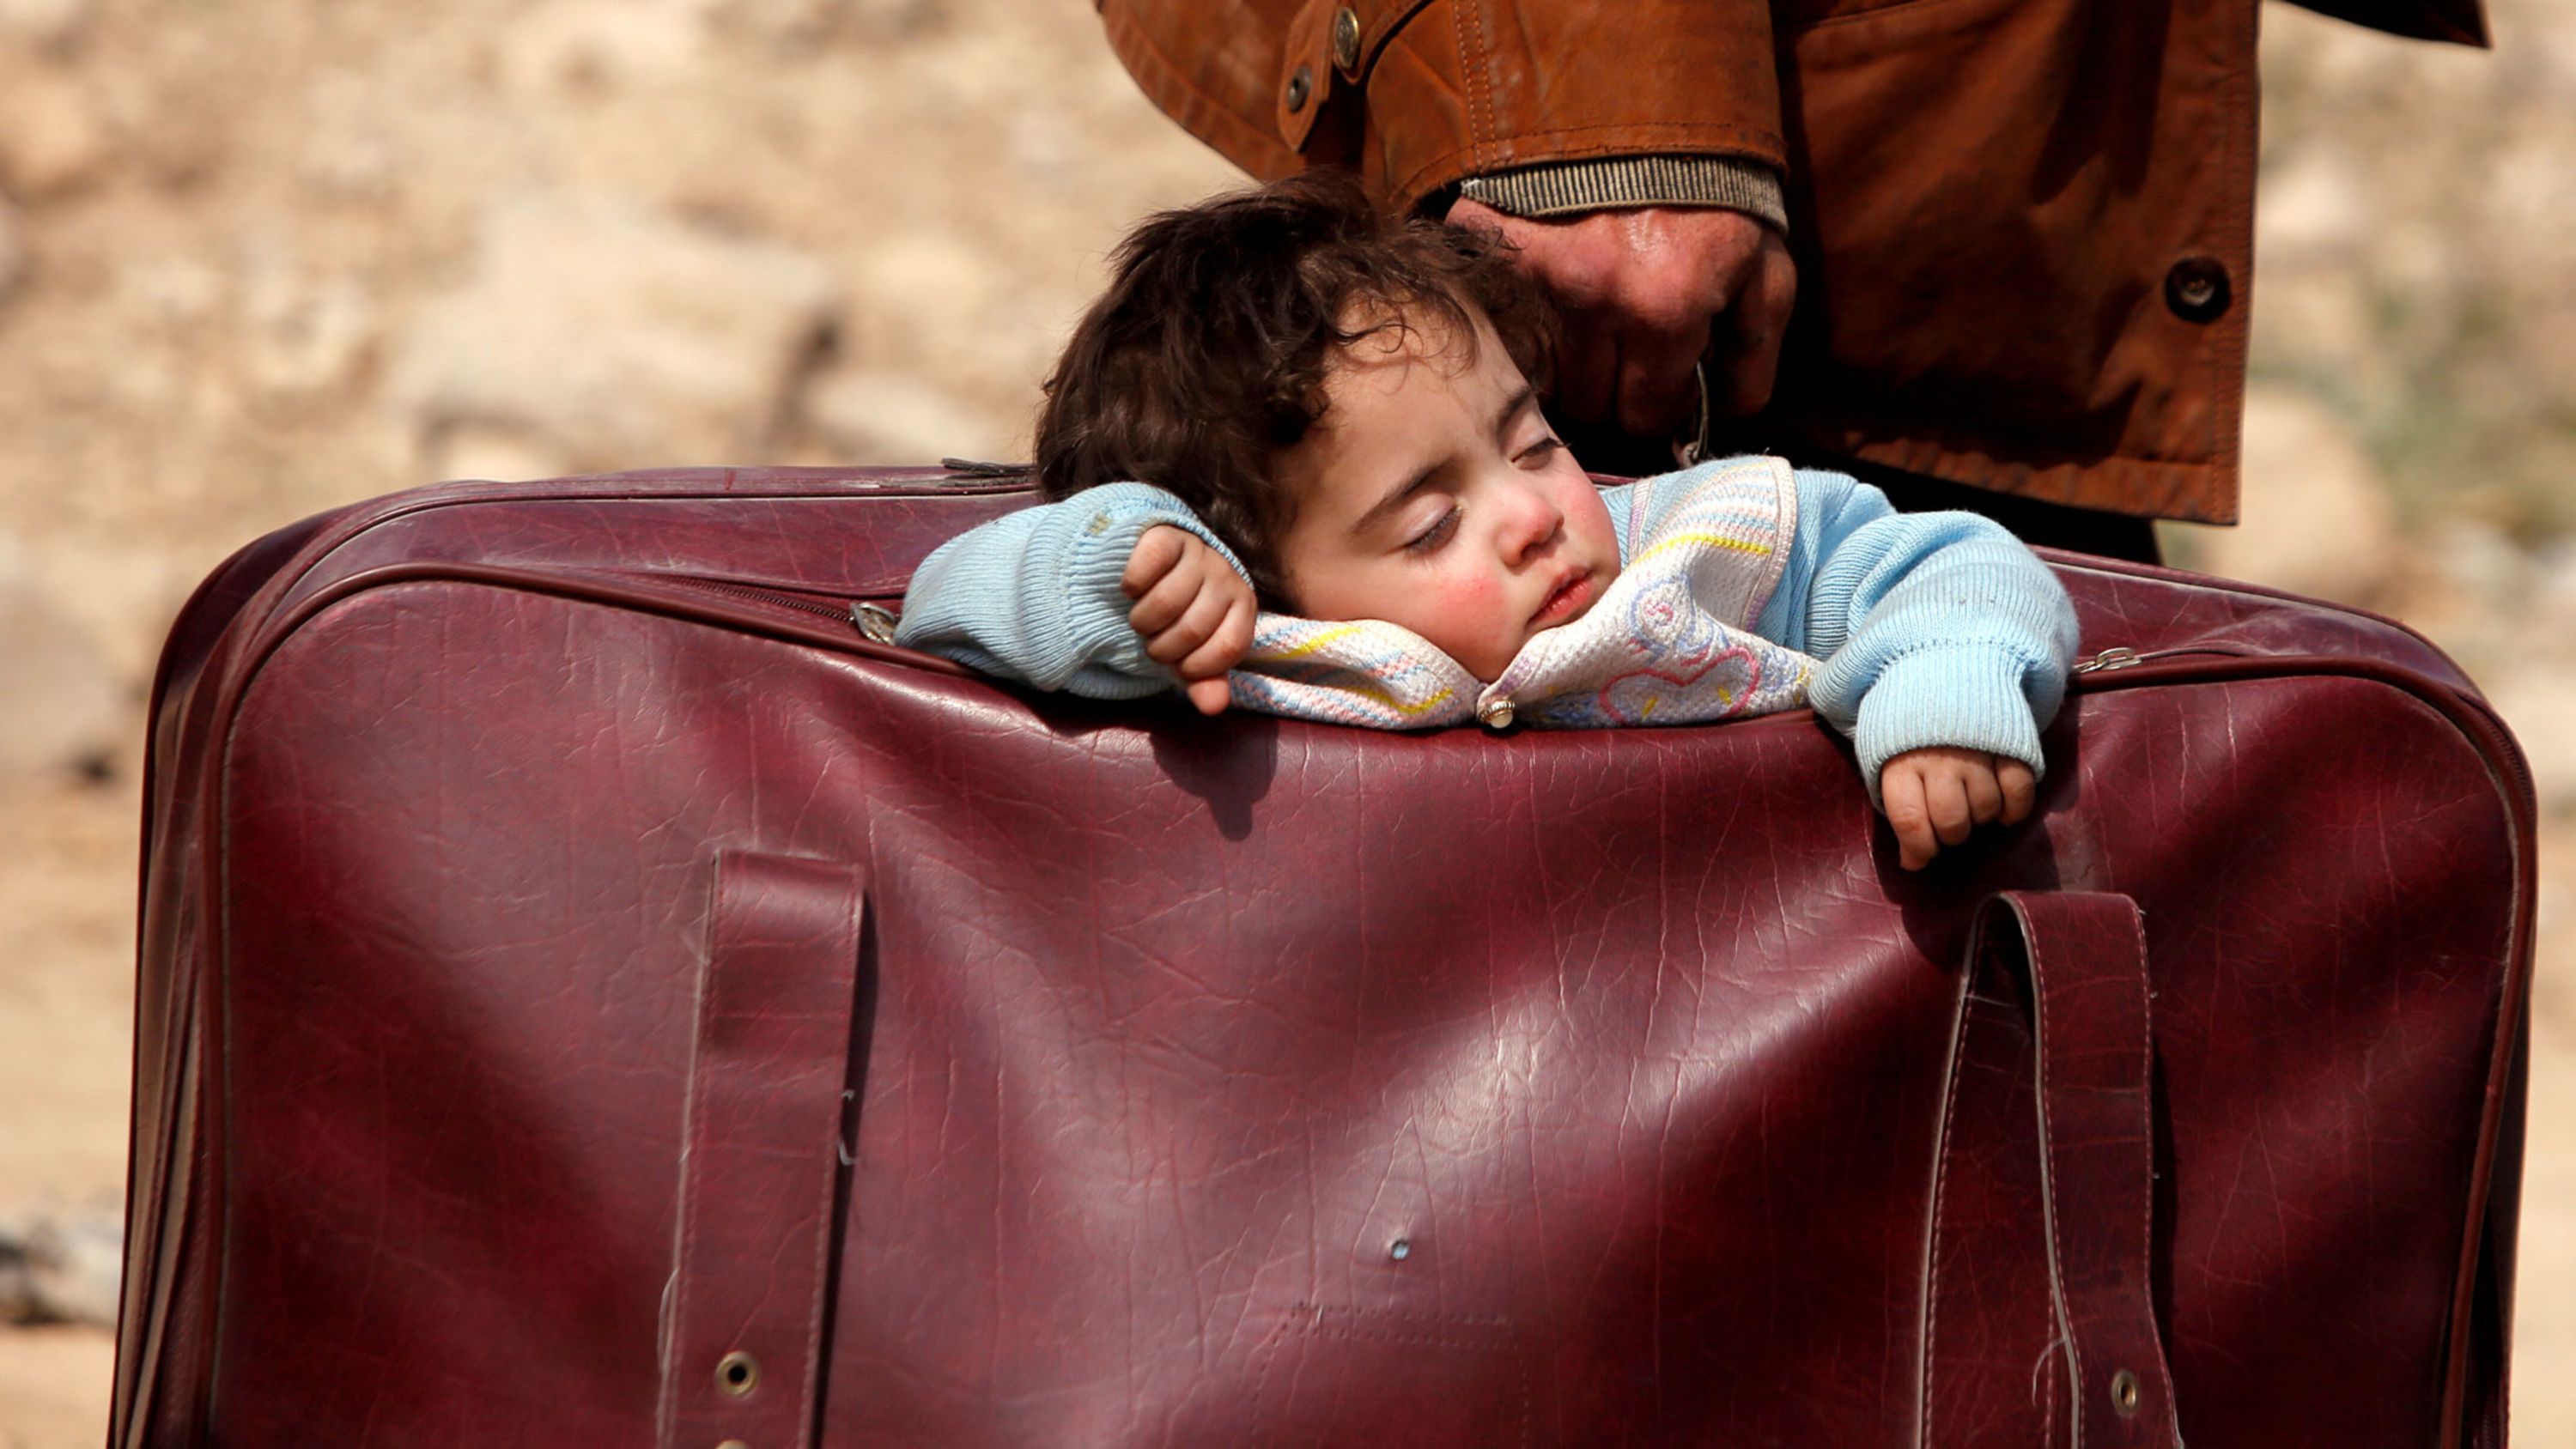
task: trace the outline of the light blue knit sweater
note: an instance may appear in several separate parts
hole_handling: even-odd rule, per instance
[[[1780,581],[1752,627],[1757,634],[1822,661],[1809,686],[1810,703],[1831,725],[1851,736],[1873,798],[1883,764],[1911,749],[1944,744],[2007,755],[2045,773],[2038,736],[2060,704],[2078,639],[2072,608],[2052,573],[1996,523],[1967,513],[1898,514],[1879,491],[1838,472],[1797,470],[1797,524]],[[922,563],[908,593],[895,641],[1036,687],[1107,699],[1136,698],[1176,688],[1175,675],[1146,657],[1119,583],[1130,553],[1147,528],[1179,526],[1235,558],[1175,496],[1149,485],[1126,483],[1087,490],[1074,499],[1007,515],[948,542]],[[1633,486],[1603,491],[1624,553],[1632,538],[1652,536],[1656,519],[1629,520]],[[1686,489],[1656,489],[1667,500],[1687,496]]]

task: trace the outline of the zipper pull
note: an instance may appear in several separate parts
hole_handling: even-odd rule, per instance
[[[2134,649],[2122,645],[2105,649],[2073,666],[2071,673],[2076,674],[2115,670],[2134,666],[2142,662],[2142,656]]]
[[[876,603],[861,601],[853,603],[850,610],[850,619],[865,639],[880,644],[893,644],[898,615]]]

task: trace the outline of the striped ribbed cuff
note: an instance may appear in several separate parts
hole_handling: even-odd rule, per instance
[[[1976,644],[1933,645],[1902,656],[1884,668],[1862,699],[1854,733],[1855,750],[1873,805],[1879,805],[1879,773],[1892,758],[1915,749],[1942,745],[2017,758],[2045,777],[2038,727],[2023,689],[2026,667],[2006,651]]]
[[[1644,155],[1554,162],[1462,180],[1459,194],[1512,215],[1531,219],[1618,207],[1667,206],[1726,208],[1750,214],[1785,233],[1788,225],[1779,174],[1761,163],[1732,157],[1697,155]]]

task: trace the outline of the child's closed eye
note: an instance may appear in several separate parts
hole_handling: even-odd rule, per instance
[[[1552,435],[1540,437],[1516,455],[1514,461],[1523,467],[1535,469],[1548,463],[1563,446],[1560,440]]]
[[[1403,546],[1406,553],[1425,554],[1435,551],[1453,536],[1460,520],[1461,509],[1452,503],[1426,528],[1408,540]]]

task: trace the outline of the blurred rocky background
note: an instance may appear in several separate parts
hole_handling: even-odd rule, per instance
[[[191,586],[237,544],[307,513],[421,482],[707,461],[849,463],[1024,456],[1038,379],[1128,221],[1238,179],[1137,96],[1080,0],[453,0],[425,5],[258,0],[0,0],[0,921],[0,1325],[0,1446],[95,1445],[104,1425],[127,1090],[136,814],[142,711],[160,635]],[[2264,10],[2265,109],[2245,528],[2169,534],[2178,561],[2393,612],[2433,634],[2481,679],[2532,753],[2547,816],[2515,1412],[2520,1443],[2576,1444],[2576,777],[2576,219],[2576,0],[2493,0],[2494,54],[2402,43],[2272,4]]]

